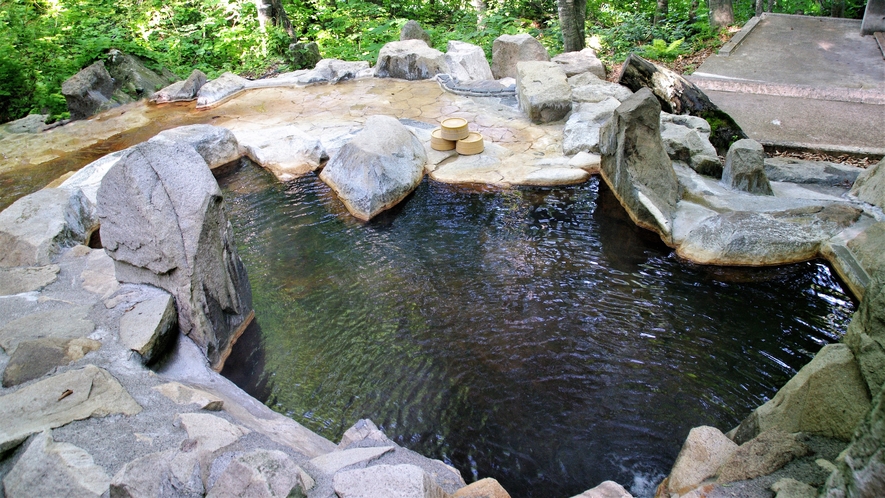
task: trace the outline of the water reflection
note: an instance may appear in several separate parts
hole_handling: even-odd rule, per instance
[[[690,427],[705,424],[727,430],[773,393],[824,344],[837,339],[854,308],[824,264],[812,262],[770,269],[725,269],[702,267],[680,261],[651,233],[634,227],[607,188],[595,180],[576,188],[485,192],[427,182],[396,211],[366,225],[351,219],[315,176],[281,185],[262,170],[249,166],[221,180],[253,288],[264,358],[264,374],[247,382],[266,381],[266,403],[335,441],[357,418],[370,417],[398,443],[455,465],[467,478],[493,476],[515,496],[572,496],[609,478],[625,484],[636,495],[649,495],[673,461]],[[262,348],[242,342],[237,345],[254,351]]]

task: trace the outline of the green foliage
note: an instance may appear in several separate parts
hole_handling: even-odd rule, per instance
[[[684,53],[682,46],[685,39],[679,39],[667,44],[663,39],[655,38],[651,44],[641,47],[641,55],[647,58],[658,60],[671,61],[675,60],[678,56]]]

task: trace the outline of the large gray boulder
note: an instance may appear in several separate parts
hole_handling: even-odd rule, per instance
[[[12,393],[0,397],[0,420],[5,421],[0,426],[0,454],[18,445],[31,435],[40,432],[65,425],[73,421],[116,414],[135,415],[143,409],[113,376],[105,370],[92,365],[82,368],[65,372],[26,386]]]
[[[804,432],[849,441],[855,429],[870,407],[870,396],[854,356],[848,346],[841,344],[832,344],[824,347],[815,357],[781,388],[773,398],[758,408],[739,425],[733,439],[738,442],[744,442],[763,432],[776,429],[791,433]]]
[[[613,114],[615,109],[620,106],[620,102],[611,97],[598,103],[586,103],[575,105],[563,129],[563,155],[573,156],[581,152],[599,152],[599,137],[602,126]]]
[[[197,109],[203,109],[213,107],[226,101],[247,88],[248,80],[230,72],[225,72],[217,78],[206,83],[201,87],[197,93]]]
[[[207,82],[207,76],[201,71],[195,68],[187,79],[173,83],[163,88],[155,93],[150,97],[150,101],[157,104],[195,100],[200,90]]]
[[[759,195],[774,195],[765,172],[764,163],[765,153],[761,144],[751,139],[743,139],[732,144],[727,153],[725,167],[722,173],[722,184],[730,188]]]
[[[857,179],[850,193],[862,201],[875,205],[881,208],[885,208],[885,157],[880,162],[863,172]]]
[[[372,116],[367,119],[364,129],[332,157],[320,175],[321,179],[334,190],[350,212],[359,219],[369,220],[381,212],[397,204],[416,188],[423,177],[426,153],[422,142],[397,120],[387,116]]]
[[[450,73],[444,53],[430,47],[424,42],[420,40],[406,40],[385,44],[380,51],[375,69],[375,76],[381,78],[395,78],[409,80],[420,80],[433,78],[437,74]]]
[[[770,212],[730,211],[707,218],[690,231],[676,251],[680,256],[702,264],[729,265],[751,265],[755,266],[792,263],[816,258],[820,252],[822,244],[855,222],[860,217],[860,211],[847,205],[833,204],[825,207],[817,206]]]
[[[670,122],[662,122],[662,139],[670,159],[687,163],[691,168],[701,174],[717,178],[722,176],[723,167],[720,161],[715,148],[709,140],[708,136],[692,128]]]
[[[71,119],[85,119],[102,110],[108,106],[115,89],[113,79],[106,69],[103,61],[99,61],[81,70],[62,84],[62,93],[66,100]]]
[[[482,48],[476,45],[459,41],[450,40],[447,45],[447,50],[445,58],[449,68],[450,74],[456,81],[462,82],[488,80],[492,80],[493,76],[489,63]]]
[[[238,160],[243,154],[240,149],[236,136],[226,128],[203,124],[177,127],[169,130],[164,130],[151,139],[151,141],[163,141],[169,143],[183,143],[192,146],[201,156],[208,165],[211,170]]]
[[[557,121],[563,119],[572,110],[571,90],[564,73],[558,64],[551,62],[530,61],[517,63],[517,92],[520,109],[535,123],[545,123]]]
[[[102,467],[95,464],[92,456],[79,447],[66,443],[53,441],[50,431],[46,431],[33,438],[27,448],[3,480],[3,486],[6,497],[39,496],[43,497],[58,496],[81,497],[99,497],[108,491],[111,479]]]
[[[147,97],[172,82],[164,76],[158,74],[146,66],[139,57],[124,53],[116,49],[110,49],[106,64],[107,71],[114,80],[115,87],[136,98]]]
[[[428,32],[423,29],[417,21],[412,20],[408,20],[402,27],[400,35],[400,41],[413,40],[420,40],[425,42],[429,47],[431,44],[431,38]]]
[[[343,498],[445,498],[448,494],[435,483],[431,477],[419,467],[411,465],[401,464],[399,465],[378,465],[362,469],[343,471],[335,474],[333,484],[334,490],[337,496]]]
[[[871,409],[858,426],[851,444],[845,449],[844,458],[839,459],[836,464],[836,470],[831,474],[821,492],[821,496],[828,498],[867,497],[878,497],[885,496],[885,385],[876,395]]]
[[[765,158],[764,167],[766,175],[770,181],[845,187],[851,187],[864,170],[851,165],[821,161],[810,161],[787,157]]]
[[[583,73],[591,73],[601,79],[605,79],[606,77],[604,64],[598,58],[595,51],[590,48],[586,48],[579,51],[562,53],[550,59],[562,67],[568,77]]]
[[[502,35],[494,40],[493,45],[492,64],[491,68],[494,78],[498,79],[510,77],[517,78],[517,63],[524,61],[549,61],[550,57],[546,49],[534,38],[526,33],[516,35]]]
[[[322,162],[327,156],[320,140],[314,137],[309,136],[294,125],[287,125],[256,130],[237,131],[236,136],[238,141],[245,149],[250,159],[270,171],[281,181],[288,181],[303,176],[320,168]]]
[[[159,142],[147,142],[131,148],[105,176],[98,193],[98,206],[104,249],[114,259],[117,278],[121,282],[150,284],[168,291],[175,297],[180,327],[205,353],[213,366],[219,366],[251,316],[251,290],[244,266],[237,253],[231,226],[225,214],[221,192],[208,166],[201,156],[190,145]]]
[[[650,90],[644,88],[629,97],[614,111],[613,115],[604,125],[600,134],[600,151],[602,155],[601,174],[631,218],[640,226],[656,231],[665,241],[671,238],[674,213],[681,194],[676,174],[660,138],[660,104]]]
[[[867,288],[863,298],[849,325],[843,340],[851,349],[859,364],[866,385],[871,393],[878,393],[885,384],[885,269],[881,269],[874,274]]]
[[[80,190],[70,190],[62,188],[47,188],[19,199],[0,213],[0,245],[3,249],[0,253],[0,267],[33,266],[50,264],[53,258],[66,248],[86,242],[91,234],[98,226],[98,220],[94,206]]]

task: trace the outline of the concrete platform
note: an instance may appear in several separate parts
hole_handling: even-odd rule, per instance
[[[879,156],[885,155],[885,60],[873,36],[861,36],[861,20],[772,14],[764,14],[747,23],[744,29],[716,55],[709,57],[689,79],[705,91],[714,103],[730,114],[750,137],[768,146]]]

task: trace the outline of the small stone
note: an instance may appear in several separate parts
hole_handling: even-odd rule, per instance
[[[201,389],[194,388],[177,382],[170,382],[152,388],[159,392],[169,399],[176,403],[181,405],[194,404],[198,405],[201,409],[209,411],[218,411],[222,409],[224,400],[212,394]]]
[[[775,498],[817,498],[817,488],[791,478],[782,478],[773,484],[770,489],[776,493]]]
[[[444,498],[448,495],[420,468],[412,465],[378,465],[367,468],[340,472],[333,477],[333,488],[339,498]]]
[[[6,496],[11,497],[27,496],[40,497],[64,496],[71,497],[99,497],[108,491],[111,479],[101,467],[95,464],[92,456],[82,449],[71,444],[53,441],[50,431],[45,431],[32,439],[27,448],[3,480],[3,486]]]
[[[722,184],[730,188],[759,195],[774,195],[765,172],[764,164],[765,154],[762,144],[750,139],[743,139],[732,144],[727,153],[725,167],[722,173]]]
[[[169,497],[196,498],[204,496],[204,488],[200,473],[199,454],[192,451],[169,450],[161,452],[152,453],[129,462],[121,468],[113,478],[110,487],[110,496],[122,498],[155,497]]]
[[[199,453],[210,453],[233,443],[251,431],[241,426],[233,424],[222,418],[214,415],[202,413],[183,413],[178,415],[178,419],[187,433],[189,439],[197,440]]]
[[[86,267],[80,274],[83,289],[98,295],[104,300],[121,288],[116,278],[114,261],[102,250],[89,250]],[[71,250],[81,250],[88,247],[80,245]]]
[[[318,62],[322,59],[317,42],[297,42],[289,45],[288,50],[289,59],[292,66],[296,69],[309,69],[315,67]]]
[[[88,365],[81,369],[70,370],[24,387],[12,393],[0,397],[0,419],[5,421],[0,427],[0,453],[17,446],[30,435],[48,429],[59,427],[75,420],[80,420],[91,417],[100,417],[116,413],[135,415],[143,409],[128,393],[112,375],[105,370],[92,365]]]
[[[61,268],[57,265],[48,265],[36,267],[20,267],[4,268],[0,267],[0,296],[7,296],[21,293],[38,291],[57,280],[57,275]]]
[[[492,478],[483,478],[465,487],[458,489],[452,496],[452,498],[511,498],[509,493],[502,487],[498,481]]]
[[[370,419],[361,419],[345,432],[338,446],[339,449],[345,449],[354,444],[366,441],[383,445],[388,446],[393,444],[389,438],[381,431],[377,427]]]
[[[527,174],[524,178],[518,181],[519,184],[533,186],[548,186],[571,185],[579,184],[585,182],[591,177],[590,173],[582,169],[576,168],[549,167],[539,169]]]
[[[334,451],[320,456],[310,460],[311,464],[324,474],[331,475],[346,467],[358,464],[365,464],[374,460],[389,452],[394,450],[394,446],[386,446],[382,447],[355,448],[351,449]]]
[[[161,291],[155,296],[147,299],[139,303],[123,315],[120,321],[120,339],[124,346],[138,353],[142,358],[145,364],[151,364],[161,357],[173,343],[178,331],[177,322],[177,314],[173,297],[167,292]]]
[[[11,356],[3,373],[2,387],[12,387],[40,377],[50,372],[57,367],[67,365],[81,358],[90,352],[98,350],[101,346],[101,342],[86,338],[67,339],[53,338],[45,338],[21,342]]]
[[[770,429],[740,446],[722,466],[717,481],[722,484],[749,479],[770,474],[796,458],[811,455],[811,449],[799,440],[796,435],[790,434],[779,429]]]

